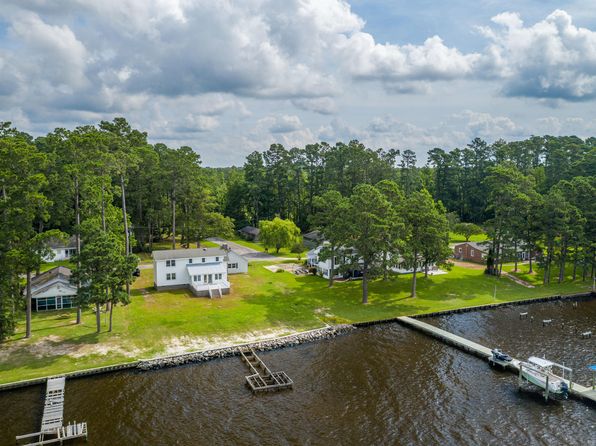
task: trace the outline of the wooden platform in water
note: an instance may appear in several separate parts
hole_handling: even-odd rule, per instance
[[[65,377],[55,377],[47,379],[46,393],[40,431],[15,437],[17,442],[37,437],[37,440],[32,443],[28,443],[24,446],[34,446],[52,444],[58,443],[62,445],[64,441],[79,438],[83,438],[87,439],[87,426],[86,422],[69,424],[63,427],[64,398],[65,388]]]
[[[259,392],[274,391],[292,388],[293,382],[284,371],[275,372],[271,372],[265,364],[257,355],[252,348],[246,350],[240,349],[241,358],[253,374],[246,376],[247,384],[254,393]]]
[[[416,319],[408,317],[398,317],[397,320],[403,324],[421,331],[465,351],[476,355],[482,358],[489,359],[492,355],[491,349],[462,337]],[[596,391],[565,379],[569,387],[569,393],[574,396],[588,400],[592,402],[596,402]],[[499,362],[503,367],[518,373],[520,368],[520,360],[514,359],[510,362],[505,363]]]

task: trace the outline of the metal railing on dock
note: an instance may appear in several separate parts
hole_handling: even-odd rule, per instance
[[[257,355],[252,348],[246,350],[240,349],[241,359],[248,367],[253,374],[246,376],[247,384],[253,392],[274,391],[292,388],[293,382],[284,371],[272,372]]]
[[[64,398],[65,390],[65,377],[58,377],[48,378],[46,388],[46,393],[40,431],[16,437],[17,443],[27,439],[33,439],[37,436],[37,441],[30,443],[24,446],[31,446],[44,445],[56,443],[63,444],[64,440],[69,440],[77,438],[83,438],[87,439],[87,426],[86,422],[69,424],[63,427]]]

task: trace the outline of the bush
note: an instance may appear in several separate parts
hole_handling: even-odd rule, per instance
[[[291,249],[291,253],[302,253],[305,249],[305,248],[302,242],[299,242],[292,245]]]

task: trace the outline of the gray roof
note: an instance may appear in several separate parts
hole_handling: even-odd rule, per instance
[[[38,287],[50,281],[59,276],[61,276],[68,281],[70,279],[71,273],[70,268],[63,266],[58,266],[40,274],[36,276],[31,279],[31,287]]]
[[[69,237],[67,241],[65,242],[62,240],[58,238],[54,237],[52,237],[47,240],[47,244],[50,248],[54,249],[63,248],[76,248],[76,236],[72,235],[74,236]]]
[[[163,260],[183,258],[193,258],[213,256],[225,256],[227,252],[221,248],[217,247],[218,248],[200,248],[186,249],[164,250],[157,250],[152,252],[152,256],[154,260]]]
[[[320,231],[318,230],[313,230],[313,231],[303,234],[303,238],[309,240],[317,241],[321,239],[322,239],[322,235]]]
[[[490,243],[490,241],[487,241],[483,242],[466,242],[460,243],[454,246],[458,246],[466,244],[471,246],[474,249],[481,251],[488,251]]]
[[[257,235],[261,232],[260,231],[258,228],[251,226],[245,226],[238,231],[244,233],[245,233],[253,235]]]

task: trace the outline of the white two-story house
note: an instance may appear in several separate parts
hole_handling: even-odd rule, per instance
[[[221,297],[222,295],[230,293],[230,283],[228,279],[228,272],[232,273],[245,272],[247,265],[246,259],[236,254],[230,256],[228,251],[219,248],[206,248],[165,250],[153,251],[154,283],[157,290],[183,288],[188,287],[195,296]]]

